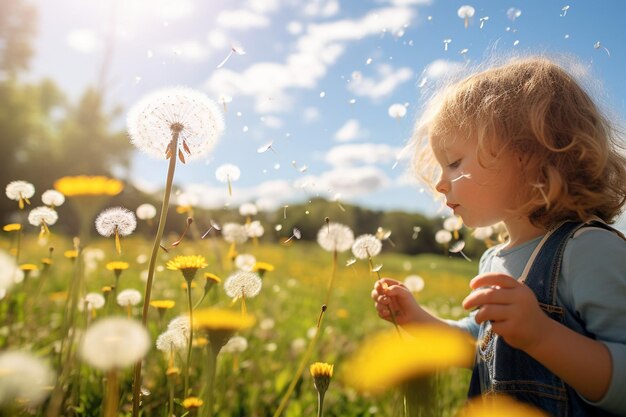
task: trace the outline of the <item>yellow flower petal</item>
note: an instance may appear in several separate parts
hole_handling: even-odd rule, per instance
[[[21,224],[15,223],[11,223],[4,226],[3,225],[3,230],[7,232],[18,231],[22,229]]]
[[[162,309],[170,309],[174,307],[175,305],[175,301],[171,300],[154,300],[150,301],[149,305],[155,308]]]
[[[194,312],[193,319],[194,328],[195,327],[202,329],[218,329],[231,330],[235,331],[251,327],[255,322],[255,318],[250,315],[242,315],[241,313],[228,310],[216,309],[205,309]]]
[[[124,186],[121,181],[103,176],[86,176],[71,176],[63,177],[54,182],[54,187],[56,190],[69,197],[78,196],[93,195],[91,196],[104,195],[113,196],[118,194],[123,190]]]
[[[504,395],[496,395],[498,396],[480,397],[469,402],[460,412],[457,417],[499,417],[503,416],[512,417],[548,417],[548,414],[529,405],[522,403]]]

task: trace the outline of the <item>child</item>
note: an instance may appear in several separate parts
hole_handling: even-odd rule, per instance
[[[411,139],[416,146],[414,164],[425,180],[446,198],[446,204],[471,228],[503,223],[508,240],[487,250],[480,260],[479,275],[470,282],[471,293],[463,300],[463,308],[474,311],[466,319],[445,322],[420,307],[405,286],[391,278],[378,280],[372,293],[379,315],[389,321],[391,309],[398,324],[436,322],[459,327],[473,334],[479,343],[468,396],[505,393],[556,416],[626,415],[626,245],[623,235],[606,225],[617,217],[626,203],[626,161],[617,134],[584,90],[567,71],[546,58],[517,58],[506,64],[470,76],[446,88],[430,101]]]

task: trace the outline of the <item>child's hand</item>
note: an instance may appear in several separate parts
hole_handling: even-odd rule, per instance
[[[465,298],[462,304],[465,309],[479,308],[475,318],[479,324],[487,320],[491,321],[492,330],[500,336],[511,346],[526,351],[533,347],[541,340],[542,328],[550,319],[542,310],[532,290],[522,283],[507,275],[495,273],[487,273],[475,277],[470,283],[470,287],[475,290]]]
[[[420,321],[420,312],[425,313],[419,306],[409,289],[400,282],[389,278],[384,278],[377,281],[371,293],[371,297],[375,302],[375,306],[379,316],[384,319],[391,322],[392,320],[390,309],[395,313],[395,318],[398,325],[402,325],[418,321]]]

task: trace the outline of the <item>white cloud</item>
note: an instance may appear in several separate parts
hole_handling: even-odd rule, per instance
[[[457,62],[450,61],[444,60],[439,59],[432,62],[426,67],[424,71],[424,75],[430,79],[439,79],[462,70],[464,68],[464,64]]]
[[[377,79],[362,77],[357,77],[348,85],[348,89],[357,96],[364,96],[375,100],[390,96],[396,88],[401,84],[411,79],[413,75],[413,71],[409,67],[404,67],[394,70],[389,64],[382,64],[377,69],[378,75]]]
[[[66,41],[69,47],[81,53],[89,54],[95,52],[99,45],[99,41],[97,36],[93,30],[87,29],[76,29],[69,32],[66,36]]]
[[[269,115],[267,116],[263,116],[261,119],[265,126],[276,129],[281,128],[284,124],[283,120],[279,118],[274,116]]]
[[[366,143],[362,144],[352,144],[336,146],[330,149],[324,158],[326,162],[336,167],[343,166],[350,166],[358,164],[365,164],[369,165],[390,163],[391,161],[395,161],[400,152],[400,148],[395,148],[385,144],[377,144]]]
[[[310,17],[331,17],[336,15],[340,10],[339,0],[309,0],[307,4],[305,5],[303,10],[304,14]]]
[[[248,0],[248,7],[252,10],[258,13],[265,14],[271,13],[278,10],[280,5],[280,0]]]
[[[354,197],[358,195],[370,193],[374,192],[386,186],[389,182],[388,178],[383,171],[375,167],[369,166],[354,168],[338,168],[323,174],[320,179],[328,191],[333,195],[339,194],[345,197]]]
[[[359,121],[355,119],[348,119],[342,127],[337,130],[334,135],[335,140],[341,142],[345,142],[357,139],[365,135],[361,129]]]
[[[219,13],[217,18],[217,22],[221,27],[236,30],[244,30],[252,28],[263,28],[269,26],[270,20],[264,15],[245,9],[238,9],[234,10],[226,10]]]
[[[317,121],[320,117],[320,113],[318,108],[316,107],[306,107],[302,115],[303,121],[306,123],[311,123]]]
[[[303,24],[301,22],[297,21],[292,21],[290,22],[289,22],[286,28],[288,33],[292,35],[299,35],[303,32],[304,28]]]
[[[386,30],[393,31],[400,29],[414,17],[414,12],[407,8],[385,8],[372,11],[359,19],[350,20],[346,19],[308,26],[306,34],[298,39],[295,52],[287,57],[284,63],[260,62],[254,64],[241,72],[235,72],[225,67],[215,71],[205,84],[208,90],[215,93],[224,93],[233,96],[241,95],[253,97],[255,101],[255,110],[260,113],[269,111],[274,112],[283,112],[292,110],[293,101],[288,90],[297,88],[306,89],[314,89],[319,81],[326,75],[329,66],[333,65],[344,52],[349,41],[358,41],[365,37],[379,34]]]
[[[220,30],[216,29],[209,32],[207,36],[207,40],[210,46],[216,49],[227,47],[229,44],[228,38],[224,32]]]
[[[432,0],[389,0],[389,3],[395,6],[403,6],[422,5],[430,5],[432,2]]]

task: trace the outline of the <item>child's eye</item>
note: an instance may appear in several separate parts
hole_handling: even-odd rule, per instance
[[[449,164],[448,167],[454,169],[458,167],[459,167],[460,163],[461,163],[461,159],[459,159]]]

